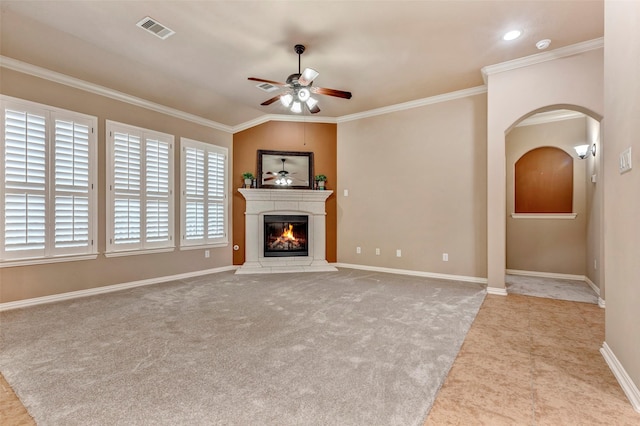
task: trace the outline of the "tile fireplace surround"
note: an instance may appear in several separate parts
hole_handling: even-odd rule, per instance
[[[335,267],[331,266],[326,260],[326,218],[325,205],[326,199],[334,192],[329,190],[268,189],[245,189],[241,188],[237,190],[244,196],[246,201],[245,222],[245,262],[235,273],[240,274],[272,273],[295,272],[314,272],[337,271]],[[308,227],[308,256],[275,257],[265,258],[263,253],[264,239],[264,214],[269,215],[307,215],[309,220]]]

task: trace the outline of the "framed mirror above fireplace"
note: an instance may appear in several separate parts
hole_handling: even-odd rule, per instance
[[[258,150],[257,154],[258,188],[283,189],[313,189],[313,152],[280,151],[262,150]]]

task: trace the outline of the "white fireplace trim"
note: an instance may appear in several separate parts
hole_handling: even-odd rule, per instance
[[[241,189],[237,190],[243,195],[246,201],[245,222],[245,263],[235,272],[239,274],[338,271],[326,261],[326,214],[325,207],[326,199],[334,192],[329,190],[322,191],[312,190],[280,189]],[[263,254],[264,238],[264,215],[307,215],[309,219],[308,230],[308,256],[274,257],[265,258]]]

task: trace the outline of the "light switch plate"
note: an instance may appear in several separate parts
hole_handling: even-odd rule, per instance
[[[619,170],[620,174],[625,173],[631,170],[632,168],[632,155],[631,146],[620,153],[619,168]]]

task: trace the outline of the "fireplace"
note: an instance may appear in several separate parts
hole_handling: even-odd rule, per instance
[[[240,188],[239,193],[246,199],[245,220],[245,262],[235,273],[240,274],[278,273],[295,272],[321,272],[338,271],[335,267],[329,264],[325,258],[326,244],[326,219],[325,201],[334,192],[329,190],[286,189]],[[296,242],[292,243],[287,235],[290,231]],[[233,249],[241,249],[238,245]],[[269,231],[270,226],[275,229]],[[267,245],[272,246],[266,249]]]
[[[304,215],[264,215],[264,242],[263,253],[264,257],[279,257],[302,256],[308,256],[308,216]]]

